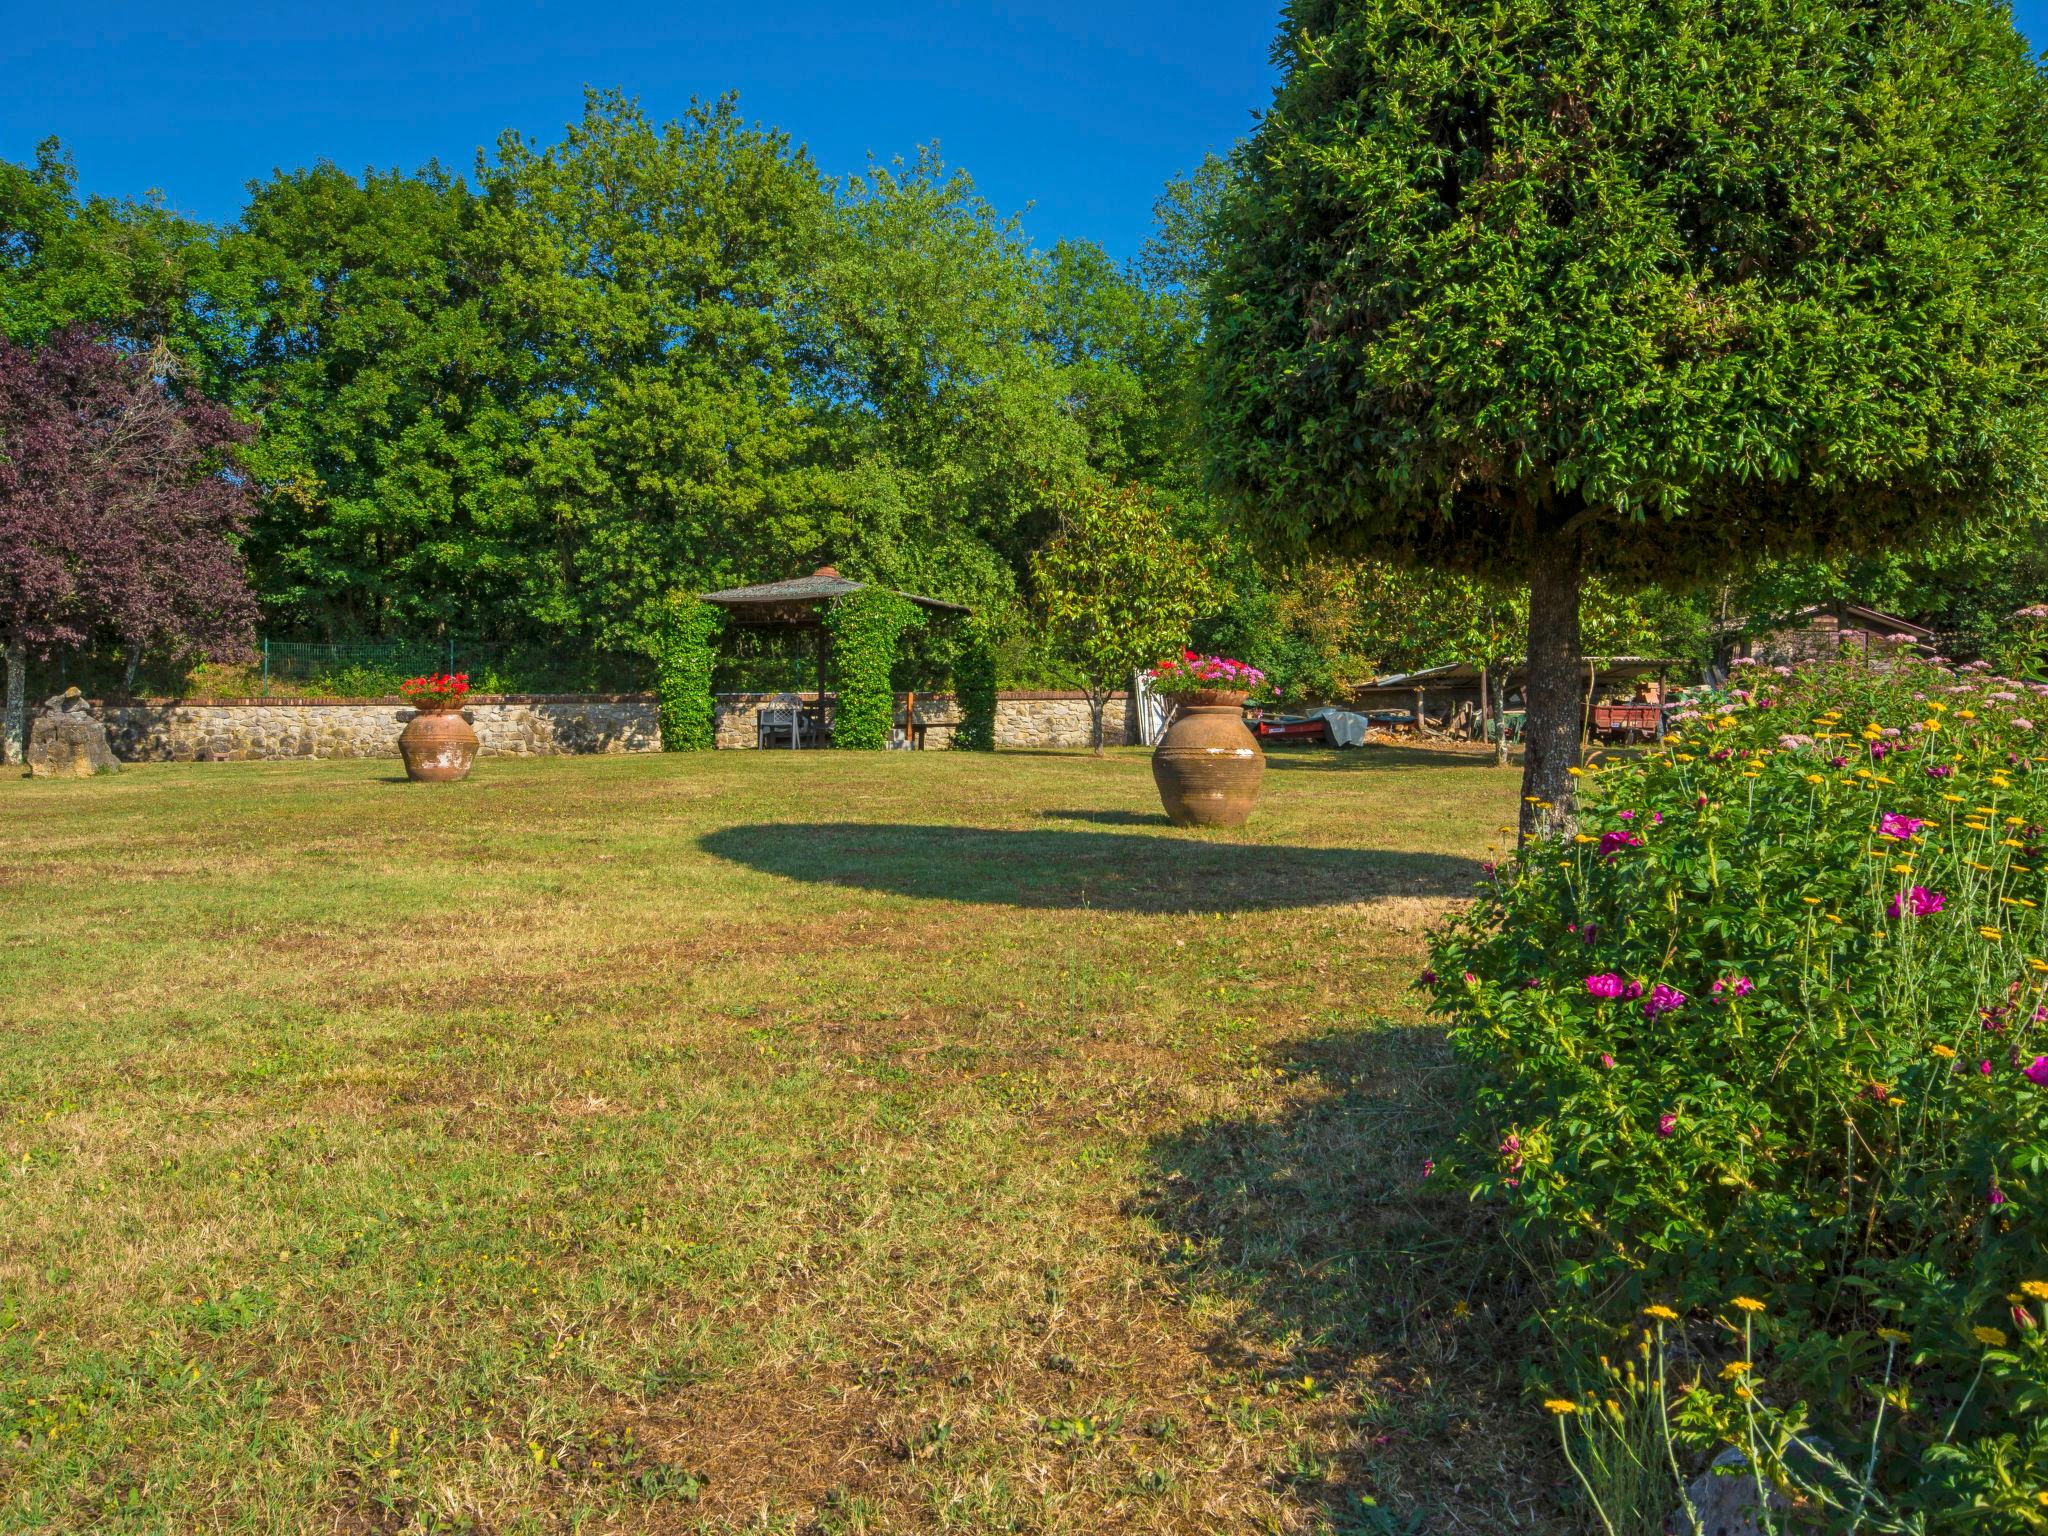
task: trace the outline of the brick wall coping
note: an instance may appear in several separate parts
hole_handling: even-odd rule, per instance
[[[400,696],[347,697],[283,695],[251,697],[148,697],[125,700],[92,699],[87,702],[103,707],[163,709],[202,708],[412,707]],[[505,704],[518,705],[652,704],[656,695],[644,693],[566,694],[524,693],[506,694],[472,693],[465,697],[464,706]],[[1087,693],[1076,690],[1003,690],[997,695],[1001,702],[1086,701]],[[816,690],[805,691],[721,693],[714,696],[721,701],[743,705],[791,699],[816,699]],[[920,700],[952,699],[951,691],[918,692]],[[1110,702],[1126,699],[1124,691],[1110,693]]]
[[[362,697],[294,696],[226,697],[199,696],[183,697],[149,697],[126,700],[89,700],[104,707],[165,709],[198,708],[414,707],[400,695]],[[653,693],[593,694],[502,694],[472,693],[465,696],[464,706],[488,704],[556,704],[653,703]]]

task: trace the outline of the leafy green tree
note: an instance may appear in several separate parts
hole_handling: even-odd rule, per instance
[[[79,325],[143,351],[165,345],[179,357],[192,384],[209,390],[215,381],[197,370],[231,341],[235,328],[219,263],[214,229],[165,208],[157,194],[137,201],[77,197],[75,166],[57,139],[45,139],[28,166],[0,161],[0,335],[20,344],[35,345],[54,332]]]
[[[1284,85],[1240,161],[1223,260],[1211,283],[1212,399],[1221,479],[1238,502],[1282,538],[1527,583],[1530,590],[1528,802],[1568,808],[1577,746],[1580,595],[1589,574],[1627,585],[1695,582],[1761,551],[1883,546],[2016,505],[2036,488],[2048,425],[2041,294],[2048,289],[2048,90],[1998,0],[1595,0],[1564,8],[1539,0],[1295,0],[1276,44]]]
[[[232,399],[266,426],[248,464],[266,502],[250,545],[260,590],[274,621],[294,630],[348,634],[506,633],[501,615],[520,611],[544,556],[525,539],[533,499],[521,459],[533,422],[521,388],[530,364],[508,346],[492,307],[497,271],[471,235],[475,199],[466,187],[431,165],[415,175],[372,172],[359,179],[322,165],[278,176],[254,189],[239,226],[222,238],[222,262],[245,293],[243,340],[220,364]]]
[[[787,317],[828,215],[829,193],[810,160],[781,133],[745,124],[732,98],[693,105],[681,120],[658,125],[620,96],[594,94],[562,143],[539,152],[509,133],[480,174],[473,238],[492,277],[491,301],[504,347],[532,364],[518,375],[520,450],[507,464],[530,488],[518,501],[518,542],[535,556],[525,569],[522,601],[536,622],[614,649],[638,647],[672,587],[702,589],[818,563],[837,530],[821,491],[819,420],[799,389],[795,337]]]
[[[1136,673],[1185,647],[1194,621],[1214,603],[1218,590],[1207,563],[1213,553],[1173,534],[1166,503],[1147,487],[1092,480],[1048,495],[1059,530],[1032,560],[1033,585],[1050,645],[1082,676],[1089,700],[1093,749],[1103,752],[1106,698]]]

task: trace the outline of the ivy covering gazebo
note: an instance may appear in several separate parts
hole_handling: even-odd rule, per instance
[[[726,621],[736,628],[811,633],[815,642],[817,694],[814,735],[821,743],[829,731],[826,707],[828,654],[835,658],[840,697],[839,744],[851,746],[886,746],[893,722],[894,694],[890,679],[899,640],[904,631],[922,626],[924,613],[964,619],[973,611],[964,605],[853,580],[828,564],[805,577],[700,594],[700,601],[724,611]]]

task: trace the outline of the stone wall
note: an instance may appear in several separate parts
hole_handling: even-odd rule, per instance
[[[1086,695],[1076,692],[1016,691],[998,694],[994,736],[998,747],[1073,748],[1091,746],[1091,725]],[[760,744],[760,713],[765,709],[786,709],[795,703],[815,704],[816,693],[719,694],[715,730],[717,747],[753,749]],[[926,727],[926,749],[948,749],[961,714],[952,694],[918,694],[915,718]],[[1105,745],[1126,743],[1126,695],[1112,695],[1104,710]]]
[[[398,698],[356,700],[310,698],[194,699],[95,705],[116,755],[128,761],[229,761],[302,758],[375,758],[396,756],[398,735],[414,712]],[[463,712],[476,730],[484,756],[537,756],[658,750],[659,736],[654,700],[648,695],[472,695]],[[1083,748],[1090,745],[1090,721],[1085,695],[1061,692],[1010,692],[999,695],[995,735],[999,748]],[[761,709],[816,697],[796,694],[729,694],[718,696],[715,743],[722,748],[756,748]],[[919,694],[915,717],[926,726],[927,749],[948,749],[960,714],[950,694]],[[1105,709],[1105,742],[1114,746],[1126,741],[1126,698],[1116,694]]]
[[[228,761],[300,758],[368,758],[396,756],[398,736],[415,711],[399,699],[355,700],[272,698],[243,700],[195,699],[104,706],[100,711],[116,754],[124,759],[144,761]],[[473,696],[463,712],[479,736],[481,756],[527,756],[655,750],[659,743],[654,703],[648,696]]]

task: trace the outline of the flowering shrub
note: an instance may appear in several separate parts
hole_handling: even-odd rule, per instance
[[[1255,692],[1265,683],[1265,674],[1258,669],[1228,658],[1201,655],[1187,650],[1178,658],[1168,657],[1153,668],[1154,689],[1161,694],[1174,695],[1205,691],[1228,691]]]
[[[399,685],[400,694],[407,702],[422,710],[443,710],[457,707],[470,690],[468,674],[439,673],[406,679]]]
[[[1755,1356],[1720,1383],[1727,1412],[1793,1426],[1778,1441],[1836,1447],[1869,1485],[1852,1501],[1804,1485],[1807,1501],[1842,1530],[1952,1529],[2048,1531],[2048,1329],[2048,912],[2048,759],[2026,710],[2048,715],[2038,690],[1974,670],[1903,660],[1883,669],[1842,664],[1749,673],[1732,699],[1681,713],[1681,730],[1657,754],[1585,770],[1580,825],[1502,867],[1473,906],[1438,936],[1428,983],[1469,1077],[1460,1156],[1474,1194],[1502,1202],[1517,1239],[1546,1258],[1557,1283],[1548,1323],[1593,1353],[1634,1340],[1644,1307],[1693,1318],[1682,1347],[1694,1360],[1732,1347],[1717,1315],[1734,1295],[1756,1302]],[[1697,1380],[1680,1427],[1729,1440],[1734,1419],[1704,1409]]]

